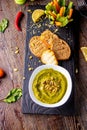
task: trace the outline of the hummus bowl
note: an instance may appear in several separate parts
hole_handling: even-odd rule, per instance
[[[72,80],[70,75],[68,71],[64,68],[58,65],[42,65],[38,67],[33,71],[29,81],[29,85],[28,86],[30,98],[37,104],[41,106],[51,108],[58,107],[66,103],[70,96],[72,91]]]

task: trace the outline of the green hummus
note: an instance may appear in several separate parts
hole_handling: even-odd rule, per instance
[[[51,69],[45,69],[39,72],[36,76],[33,82],[33,90],[34,94],[38,100],[39,100],[44,103],[53,104],[61,100],[63,97],[66,91],[67,87],[67,81],[65,76],[61,73],[55,70],[50,68]]]

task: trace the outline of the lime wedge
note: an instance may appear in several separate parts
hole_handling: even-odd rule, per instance
[[[45,14],[44,10],[41,9],[37,9],[33,11],[32,15],[32,19],[35,24],[37,22],[37,20],[38,22],[41,17],[42,16]]]
[[[81,50],[84,57],[87,62],[87,47],[81,47]]]

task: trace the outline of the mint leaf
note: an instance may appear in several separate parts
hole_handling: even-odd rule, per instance
[[[8,103],[12,103],[17,101],[22,95],[22,89],[18,88],[15,88],[13,89],[9,92],[7,96],[3,101]]]
[[[4,32],[8,25],[8,21],[5,17],[5,19],[1,19],[3,20],[0,22],[0,32]]]

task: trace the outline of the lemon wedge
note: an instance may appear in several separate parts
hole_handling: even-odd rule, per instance
[[[16,5],[17,4],[21,4],[20,5],[25,3],[27,1],[25,0],[15,0]]]
[[[32,19],[35,24],[39,19],[40,17],[41,19],[41,15],[42,17],[45,13],[44,10],[40,9],[37,9],[33,11],[32,15]]]
[[[87,62],[87,47],[81,47],[81,50],[84,57]]]

